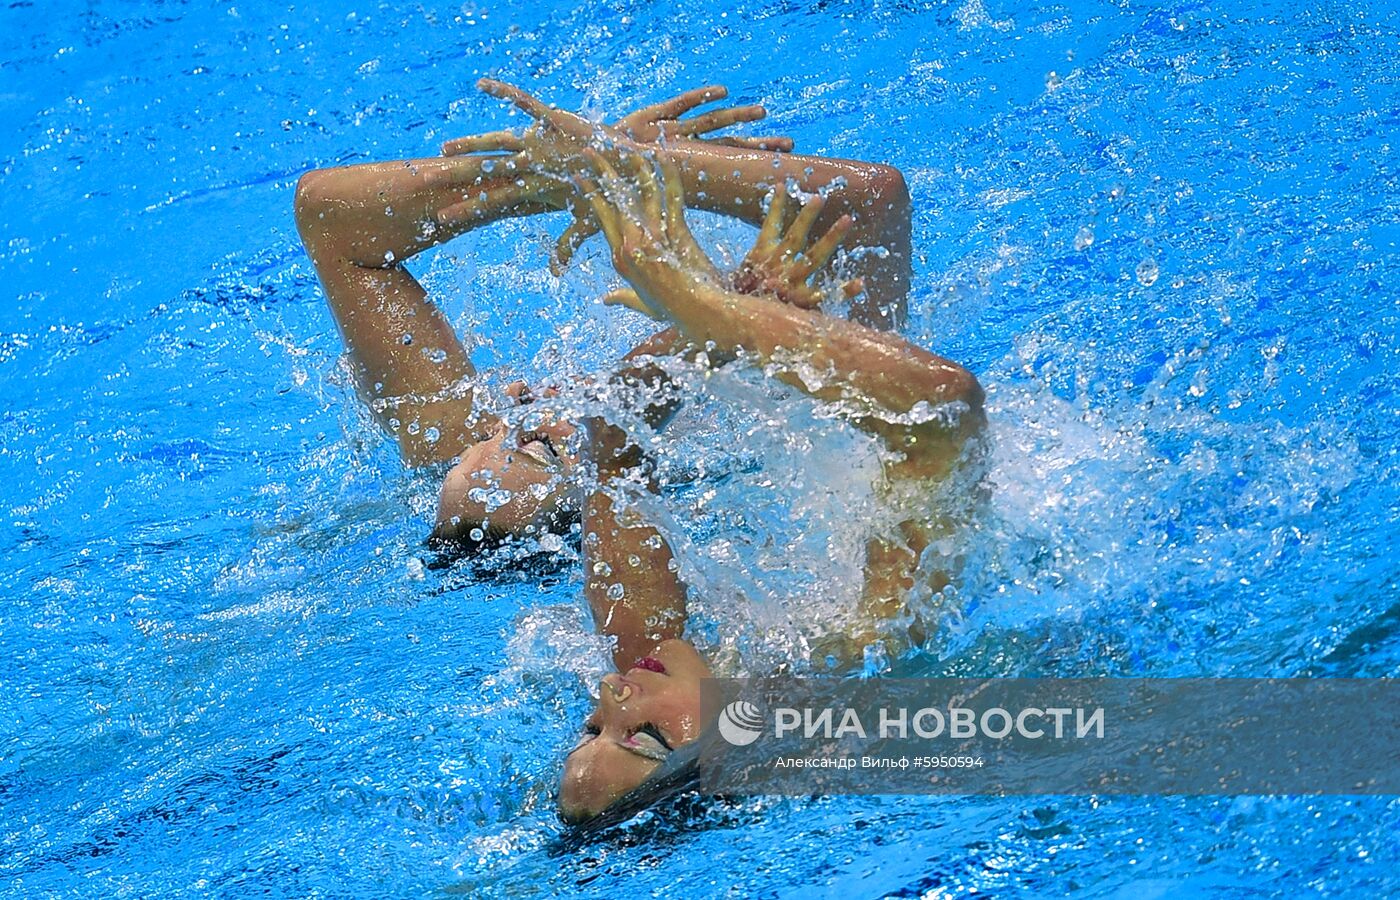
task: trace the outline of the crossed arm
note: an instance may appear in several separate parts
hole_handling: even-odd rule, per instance
[[[527,154],[481,156],[476,151],[515,151],[523,144],[507,132],[449,141],[445,157],[321,169],[307,173],[298,184],[295,207],[297,224],[347,348],[358,391],[383,427],[395,437],[406,464],[417,465],[452,459],[466,447],[486,439],[499,425],[498,418],[480,408],[470,382],[475,373],[461,339],[404,264],[417,254],[490,222],[552,210],[576,209],[576,221],[560,242],[562,259],[587,232],[588,215],[568,184],[539,169]],[[898,171],[883,166],[774,152],[791,146],[782,139],[730,139],[731,145],[695,139],[711,129],[763,116],[761,106],[719,110],[686,120],[678,118],[697,104],[724,96],[723,88],[704,88],[634,113],[617,124],[619,132],[643,140],[664,139],[652,148],[675,166],[688,203],[693,207],[728,214],[758,225],[763,217],[762,201],[776,181],[810,194],[826,189],[824,223],[849,215],[854,223],[848,243],[884,247],[885,254],[868,254],[853,262],[854,273],[864,278],[865,294],[853,307],[853,317],[883,328],[902,320],[909,268],[908,194]],[[649,344],[648,350],[676,346],[664,338]]]

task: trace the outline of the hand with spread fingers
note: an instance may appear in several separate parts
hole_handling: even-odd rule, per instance
[[[803,206],[784,234],[782,228],[788,197],[785,186],[774,188],[769,209],[753,246],[732,277],[733,289],[746,294],[772,295],[783,302],[805,309],[818,308],[824,298],[824,291],[811,283],[814,275],[827,265],[852,229],[852,218],[844,214],[833,223],[822,237],[808,248],[807,243],[813,226],[825,205],[824,197],[816,195]],[[849,299],[859,294],[863,288],[863,279],[857,278],[841,283],[842,294]]]
[[[492,152],[509,152],[517,154],[512,160],[526,170],[559,174],[559,169],[576,166],[577,155],[589,142],[625,142],[673,144],[679,140],[703,141],[730,147],[783,153],[792,151],[793,141],[785,136],[705,138],[700,136],[743,122],[758,121],[766,116],[766,110],[757,104],[715,110],[685,119],[681,117],[701,105],[728,97],[727,89],[719,84],[690,90],[668,100],[637,110],[610,126],[592,124],[574,115],[552,108],[517,87],[490,79],[482,79],[478,86],[488,94],[513,103],[537,121],[522,137],[506,131],[448,141],[443,148],[445,154]],[[558,240],[549,267],[556,276],[561,275],[580,245],[600,230],[585,206],[569,203],[574,219]]]
[[[662,102],[642,108],[619,119],[611,127],[634,141],[645,143],[683,139],[705,140],[728,146],[779,152],[791,152],[794,145],[791,138],[778,136],[746,137],[701,137],[739,123],[758,121],[766,117],[767,111],[762,105],[750,105],[714,110],[686,119],[680,117],[704,104],[727,98],[729,91],[722,85],[712,85],[690,90]],[[496,152],[518,153],[526,149],[525,138],[507,130],[449,140],[441,146],[444,156]],[[491,95],[514,102],[533,117],[538,118],[545,106],[517,87],[491,79],[482,79],[477,86]]]
[[[628,152],[622,159],[634,178],[627,179],[601,154],[591,148],[583,156],[591,172],[577,176],[574,182],[611,246],[615,268],[632,286],[632,292],[613,292],[604,301],[624,304],[660,321],[669,318],[667,311],[670,302],[691,292],[697,282],[719,287],[723,279],[690,231],[684,217],[684,198],[679,174],[669,161],[649,159],[645,153]]]
[[[792,138],[775,136],[753,137],[700,137],[738,123],[758,121],[766,117],[768,111],[760,104],[713,110],[684,120],[680,117],[701,105],[727,98],[728,92],[724,85],[712,85],[687,91],[666,101],[637,110],[618,121],[614,127],[636,141],[646,143],[684,139],[706,140],[723,145],[789,153],[793,148]]]

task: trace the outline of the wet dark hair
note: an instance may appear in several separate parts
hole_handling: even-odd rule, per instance
[[[500,564],[491,568],[514,568],[520,566],[533,566],[546,559],[553,559],[556,554],[538,547],[537,539],[529,536],[524,537],[494,528],[463,528],[459,526],[451,533],[444,533],[440,527],[425,539],[423,546],[431,555],[424,563],[429,570],[447,569],[464,560],[476,560],[492,556],[492,562]],[[581,513],[577,510],[559,510],[552,514],[545,528],[545,533],[551,533],[575,542],[579,539],[575,526],[581,524]],[[481,537],[471,537],[474,531]]]
[[[590,842],[600,837],[609,830],[648,810],[656,809],[681,800],[687,796],[698,799],[697,789],[700,779],[700,756],[707,743],[708,732],[699,738],[672,751],[660,767],[644,781],[601,811],[585,819],[576,821],[564,820],[569,828],[561,840],[571,846]]]

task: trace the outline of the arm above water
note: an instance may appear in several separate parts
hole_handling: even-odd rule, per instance
[[[584,593],[599,632],[614,638],[613,660],[620,672],[656,648],[662,641],[682,637],[686,622],[686,589],[677,572],[671,548],[660,532],[622,499],[629,493],[653,488],[641,451],[617,428],[596,419],[589,423],[588,447],[597,469],[599,487],[586,500],[583,519]]]
[[[894,335],[787,303],[736,293],[714,279],[684,221],[682,192],[673,167],[663,158],[659,179],[650,160],[636,153],[629,157],[633,179],[624,179],[597,153],[587,156],[599,179],[580,178],[579,189],[588,200],[609,241],[617,269],[632,285],[633,291],[616,293],[609,298],[674,325],[680,334],[699,346],[713,346],[724,352],[749,352],[776,378],[820,400],[844,406],[858,426],[882,438],[900,457],[887,463],[887,471],[899,477],[934,478],[948,473],[968,437],[983,427],[982,391],[975,378],[963,367]],[[791,230],[778,241],[794,252],[777,253],[791,268],[789,278],[800,282],[826,261],[850,224],[844,218],[808,249],[806,236],[816,217],[809,208],[796,217]],[[760,230],[759,242],[778,240],[777,215]]]
[[[469,378],[475,373],[456,331],[403,263],[418,253],[488,222],[553,209],[549,195],[559,196],[554,184],[536,176],[505,171],[505,157],[460,157],[366,164],[310,171],[298,183],[295,205],[297,225],[348,350],[358,390],[382,425],[396,438],[406,464],[417,465],[449,459],[489,435],[498,420],[476,409]]]

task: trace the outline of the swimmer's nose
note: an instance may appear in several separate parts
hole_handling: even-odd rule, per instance
[[[633,689],[631,685],[622,680],[620,676],[615,673],[611,673],[602,679],[602,695],[610,698],[614,703],[619,704],[626,702],[632,695]]]

